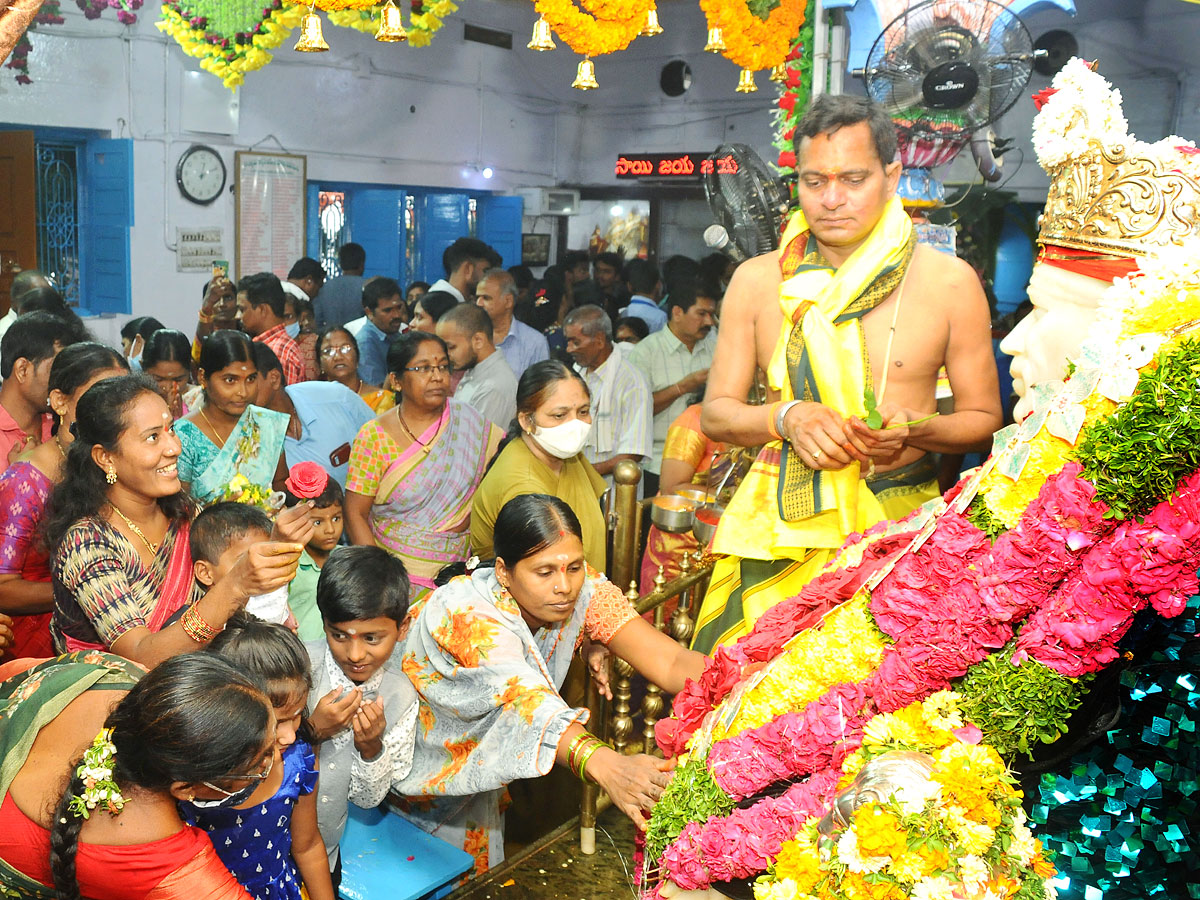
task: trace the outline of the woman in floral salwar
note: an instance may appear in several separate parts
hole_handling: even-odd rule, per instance
[[[495,528],[496,561],[454,579],[432,593],[416,615],[406,640],[402,665],[420,694],[416,748],[410,775],[392,787],[407,798],[405,814],[423,829],[474,854],[477,874],[503,860],[503,821],[500,804],[504,786],[515,779],[546,775],[556,763],[599,785],[639,827],[645,827],[641,811],[653,807],[668,780],[667,762],[648,755],[624,756],[584,731],[588,710],[570,707],[558,693],[574,655],[585,637],[607,646],[649,680],[673,694],[702,672],[704,656],[685,649],[642,619],[617,588],[585,564],[580,523],[565,501],[541,493],[514,497],[500,511]]]
[[[432,334],[411,331],[399,337],[388,351],[389,378],[401,394],[398,405],[364,425],[353,443],[346,485],[346,530],[352,544],[378,545],[403,561],[410,577],[413,602],[423,598],[434,586],[433,578],[444,566],[467,559],[471,506],[474,493],[503,436],[501,431],[471,407],[450,399],[449,359],[443,341]]]
[[[181,821],[177,800],[218,801],[253,790],[270,764],[275,744],[275,721],[268,698],[229,663],[213,654],[191,654],[175,658],[147,674],[139,665],[106,653],[90,650],[38,663],[23,659],[5,665],[0,690],[0,896],[14,900],[232,900],[252,900],[219,860],[206,833]]]

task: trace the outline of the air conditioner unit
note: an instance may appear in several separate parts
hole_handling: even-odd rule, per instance
[[[556,215],[570,215],[578,212],[580,201],[579,191],[570,189],[541,187],[519,188],[516,193],[523,198],[524,215],[529,216]]]

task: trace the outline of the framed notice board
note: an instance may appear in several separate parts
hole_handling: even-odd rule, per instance
[[[259,272],[270,271],[283,278],[294,262],[305,254],[306,220],[306,156],[240,151],[235,154],[235,255],[236,278]]]

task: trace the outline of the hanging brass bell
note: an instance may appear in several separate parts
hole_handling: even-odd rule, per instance
[[[786,65],[783,62],[771,68],[770,79],[771,82],[779,83],[786,82],[788,74]]]
[[[544,17],[540,17],[534,26],[531,41],[526,45],[528,49],[539,51],[550,51],[556,49],[556,45],[553,40],[551,27]]]
[[[647,13],[645,24],[639,34],[642,36],[655,36],[663,33],[664,29],[660,26],[657,11],[655,4],[651,6]]]
[[[577,76],[571,86],[574,88],[585,91],[598,88],[598,83],[595,77],[595,68],[593,63],[590,58],[586,58],[578,64]]]
[[[736,90],[739,93],[750,93],[758,90],[754,77],[753,71],[748,68],[742,68]]]
[[[704,48],[704,52],[721,53],[727,49],[723,38],[722,30],[718,27],[708,28],[707,42]]]
[[[302,52],[319,52],[328,51],[329,47],[323,37],[320,17],[314,13],[311,6],[309,12],[302,18],[301,37],[293,49]]]
[[[375,37],[378,42],[402,42],[407,41],[408,35],[402,23],[401,11],[392,0],[387,0],[386,4],[380,10],[380,25]]]

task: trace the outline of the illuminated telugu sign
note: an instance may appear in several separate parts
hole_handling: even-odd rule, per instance
[[[680,154],[667,154],[649,153],[620,155],[614,167],[614,175],[620,179],[653,180],[694,180],[706,174],[736,174],[739,167],[736,159],[729,155],[713,159],[709,153],[688,152]]]

